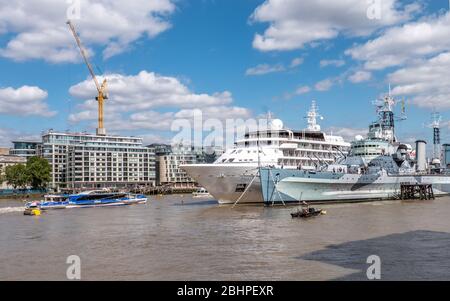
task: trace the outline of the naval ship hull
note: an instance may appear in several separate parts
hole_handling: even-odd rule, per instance
[[[348,174],[325,172],[310,172],[306,171],[263,168],[260,171],[260,182],[263,198],[266,205],[289,203],[309,202],[314,203],[349,202],[396,199],[400,195],[401,184],[432,184],[435,196],[450,195],[450,176],[438,175],[368,175]]]
[[[241,197],[238,204],[262,204],[263,200],[260,179],[257,175],[258,171],[257,165],[217,164],[199,164],[195,165],[185,165],[179,166],[201,186],[205,188],[220,204],[233,204]]]

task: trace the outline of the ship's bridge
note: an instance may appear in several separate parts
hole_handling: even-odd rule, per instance
[[[359,156],[373,158],[381,156],[388,156],[392,155],[395,151],[392,146],[388,141],[382,140],[373,140],[370,139],[366,140],[361,140],[352,142],[351,149],[351,156]]]

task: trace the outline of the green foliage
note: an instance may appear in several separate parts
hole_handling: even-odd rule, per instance
[[[6,180],[4,175],[3,174],[3,169],[4,168],[0,167],[0,185],[4,183],[3,182],[7,181]]]
[[[34,189],[45,189],[51,180],[51,167],[47,160],[43,158],[36,157],[32,157],[28,159],[26,166],[26,171],[29,181],[29,185]]]
[[[7,166],[5,170],[5,178],[8,184],[12,186],[15,189],[26,189],[27,185],[28,185],[29,179],[26,166],[22,164],[19,164],[15,165]]]
[[[20,164],[13,165],[6,167],[5,172],[4,180],[15,189],[25,189],[30,186],[33,189],[45,189],[51,180],[51,167],[47,160],[37,157],[30,157],[27,162],[26,165]]]

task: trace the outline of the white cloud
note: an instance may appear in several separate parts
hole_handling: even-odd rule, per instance
[[[239,107],[215,106],[211,107],[207,107],[202,109],[185,109],[178,112],[175,115],[176,118],[192,118],[197,112],[197,114],[201,111],[203,119],[212,118],[223,120],[230,119],[245,118],[249,118],[251,114],[249,110],[245,108]]]
[[[334,83],[333,79],[328,78],[328,79],[323,80],[315,84],[315,89],[322,92],[330,90]]]
[[[115,118],[110,118],[106,123],[106,128],[114,130],[126,130],[130,131],[143,129],[148,130],[161,131],[165,131],[170,130],[172,122],[174,119],[174,113],[172,112],[161,113],[156,111],[145,111],[143,112],[137,112],[132,114],[129,117],[119,116]]]
[[[446,109],[450,109],[450,52],[446,52],[429,59],[422,60],[414,64],[396,71],[388,75],[388,80],[395,86],[392,91],[392,95],[412,97],[412,103],[420,107]]]
[[[345,139],[344,140],[349,142],[355,140],[355,137],[359,135],[363,136],[363,137],[367,136],[368,129],[349,128],[345,127],[330,127],[325,130],[326,133],[331,133],[337,136],[341,136]]]
[[[285,67],[283,65],[279,64],[275,65],[264,64],[260,64],[256,66],[246,70],[246,74],[247,76],[264,75],[266,74],[280,72],[285,71]]]
[[[0,0],[0,34],[8,34],[7,45],[0,45],[0,56],[20,61],[35,59],[42,59],[53,63],[70,62],[75,62],[79,60],[79,55],[73,38],[66,24],[68,5],[67,1],[57,0]],[[131,1],[113,0],[81,0],[81,15],[79,20],[74,20],[82,40],[88,47],[99,46],[103,48],[103,57],[107,58],[120,53],[131,47],[135,41],[142,37],[153,37],[170,28],[170,24],[166,18],[176,10],[172,0],[135,0]]]
[[[320,67],[322,67],[322,68],[330,66],[341,67],[345,65],[345,61],[343,60],[321,60],[320,63]]]
[[[152,72],[142,71],[136,75],[109,74],[97,77],[101,81],[107,77],[110,98],[107,102],[107,107],[114,108],[116,112],[120,112],[138,110],[143,110],[164,107],[197,108],[195,107],[226,105],[232,103],[232,97],[230,92],[226,91],[212,94],[197,94],[190,91],[188,87],[181,83],[177,78],[159,75]],[[95,109],[97,105],[93,97],[97,94],[95,86],[90,78],[71,87],[69,91],[72,96],[81,99],[88,99],[82,108]]]
[[[304,58],[300,57],[292,59],[292,60],[288,66],[288,68],[286,68],[284,64],[277,64],[273,65],[267,64],[260,64],[254,67],[250,68],[246,70],[246,76],[266,75],[264,74],[283,72],[289,69],[293,69],[299,66],[304,63]]]
[[[308,86],[302,86],[298,88],[295,92],[296,95],[299,95],[309,93],[311,90],[312,89]]]
[[[251,113],[248,109],[234,106],[220,106],[216,107],[209,107],[190,109],[184,109],[177,111],[164,112],[154,111],[133,112],[130,116],[125,116],[122,114],[114,114],[105,120],[105,126],[108,130],[119,131],[151,130],[154,131],[170,131],[172,126],[176,120],[188,120],[193,127],[194,125],[194,117],[198,117],[201,116],[201,121],[204,122],[209,119],[215,119],[223,122],[227,119],[246,119],[251,117]],[[93,110],[89,120],[96,120],[97,116]],[[95,127],[97,123],[92,123],[90,127]]]
[[[362,45],[356,46],[346,51],[346,54],[350,55],[353,59],[365,62],[365,68],[371,70],[381,70],[388,67],[399,66],[427,56],[450,50],[450,13],[436,17],[432,17],[416,22],[412,22],[399,27],[395,27],[388,30],[381,36]]]
[[[0,128],[0,147],[12,147],[11,142],[14,138],[13,134],[12,136],[11,134],[11,130],[9,129],[4,129]]]
[[[424,17],[420,20],[391,28],[382,33],[379,37],[347,50],[346,54],[359,61],[363,62],[365,70],[382,70],[388,68],[398,68],[390,73],[387,77],[387,81],[394,85],[392,93],[396,96],[411,98],[409,102],[419,107],[428,108],[446,109],[450,108],[450,89],[448,85],[450,78],[450,13],[446,12]]]
[[[27,116],[35,115],[38,116],[49,117],[53,116],[57,113],[50,110],[44,100],[48,97],[48,93],[38,87],[32,86],[23,86],[17,89],[10,87],[4,88],[0,88],[0,114]]]
[[[353,83],[359,83],[368,81],[372,78],[372,74],[370,72],[364,71],[357,71],[348,77],[348,80]]]
[[[222,120],[226,118],[247,118],[251,116],[251,112],[247,109],[231,105],[233,101],[231,93],[227,91],[213,94],[197,94],[193,92],[176,78],[159,75],[148,71],[142,71],[136,75],[107,74],[109,97],[105,105],[105,128],[112,130],[137,130],[142,129],[164,131],[170,130],[173,120],[181,118],[192,120],[193,111],[201,109],[204,118],[216,118]],[[78,112],[69,115],[69,122],[78,123],[86,121],[95,121],[97,117],[97,101],[88,98],[96,95],[95,87],[90,79],[71,87],[69,91],[75,97],[86,100],[78,106]],[[91,127],[96,127],[95,123],[91,123]],[[102,81],[104,76],[100,77]]]
[[[304,59],[300,57],[301,58],[296,58],[291,61],[290,68],[294,68],[302,64],[303,64],[304,60]]]
[[[145,135],[140,135],[141,138],[143,138],[143,141],[145,145],[154,144],[152,143],[165,144],[170,144],[171,142],[171,140],[170,139],[159,135],[153,134],[143,134]]]
[[[12,147],[12,141],[17,140],[35,141],[39,141],[41,140],[41,136],[37,134],[32,134],[15,129],[7,128],[0,128],[0,147]]]
[[[261,51],[288,50],[299,49],[310,43],[335,38],[340,34],[355,36],[366,36],[378,29],[408,20],[413,12],[420,8],[417,4],[405,6],[403,12],[397,9],[399,0],[386,0],[380,1],[380,8],[381,18],[372,20],[367,16],[371,4],[366,1],[354,0],[329,1],[323,0],[267,0],[256,8],[250,19],[255,22],[266,22],[270,24],[268,29],[262,34],[256,34],[253,41],[253,47]]]
[[[289,100],[296,96],[297,96],[309,93],[312,90],[310,86],[305,85],[303,86],[298,86],[296,90],[292,92],[288,92],[284,94],[283,98],[287,100]]]

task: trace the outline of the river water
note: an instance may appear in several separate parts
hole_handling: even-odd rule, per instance
[[[380,257],[381,280],[450,280],[450,198],[440,198],[434,201],[382,202],[318,206],[327,210],[327,215],[307,220],[291,219],[290,213],[294,208],[250,206],[221,206],[211,200],[194,200],[189,196],[151,197],[149,204],[111,208],[69,209],[45,212],[41,217],[23,216],[21,207],[23,202],[11,200],[0,200],[0,280],[66,280],[67,256],[78,255],[81,261],[81,280],[366,280],[367,258],[372,254]]]

